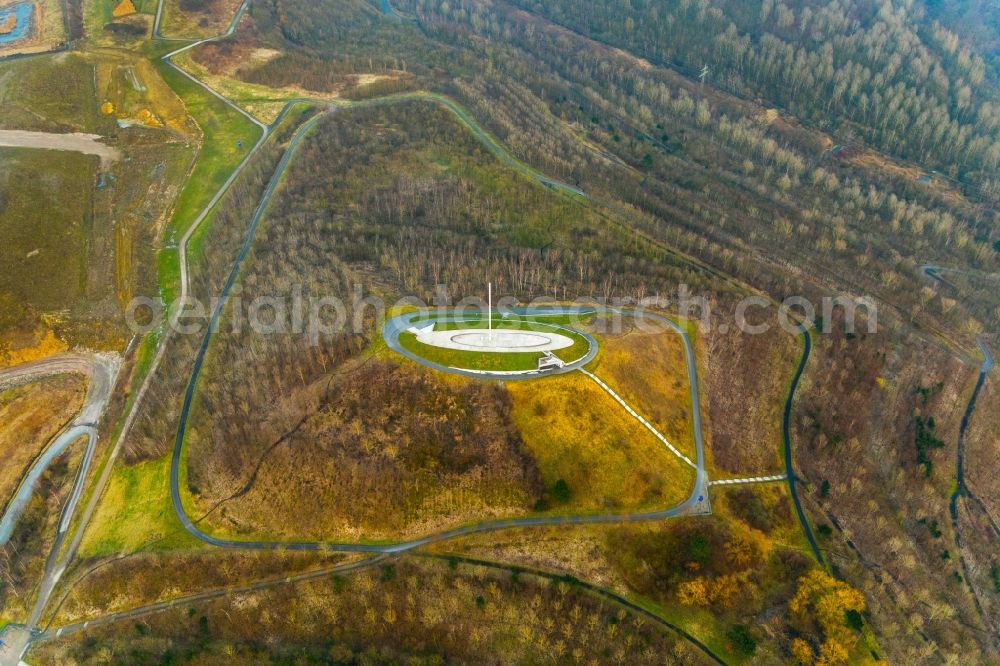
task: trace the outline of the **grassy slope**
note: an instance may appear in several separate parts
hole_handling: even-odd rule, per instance
[[[436,545],[431,549],[440,553],[455,553],[516,565],[525,565],[570,575],[608,589],[622,591],[629,600],[683,628],[706,644],[728,664],[749,663],[778,663],[784,660],[782,648],[765,636],[767,630],[757,633],[758,647],[756,658],[748,659],[735,651],[725,634],[731,624],[749,624],[756,631],[765,625],[758,614],[760,606],[779,608],[783,590],[790,594],[796,577],[774,559],[777,552],[804,552],[808,547],[792,514],[786,485],[757,486],[754,491],[769,509],[766,515],[774,519],[773,527],[768,533],[752,527],[734,515],[734,489],[725,489],[713,494],[713,516],[627,525],[563,526],[542,530],[536,528],[516,529],[504,533],[502,540],[491,534],[472,536]],[[730,537],[752,541],[771,563],[760,565],[762,585],[752,584],[749,598],[728,609],[713,609],[681,604],[676,595],[676,583],[696,577],[701,572],[689,570],[676,572],[677,579],[665,579],[649,572],[657,564],[621,538],[625,535],[654,535],[679,529],[684,520],[710,523],[717,529],[723,526],[732,531]]]
[[[624,319],[624,333],[602,337],[599,355],[588,368],[601,378],[629,404],[652,423],[681,451],[693,459],[695,454],[693,424],[691,416],[689,387],[683,344],[678,334],[671,329],[651,322],[644,323],[650,330],[632,329],[632,319]]]
[[[97,158],[76,153],[59,153],[56,160],[52,151],[2,148],[0,152],[0,202],[0,265],[5,266],[0,281],[0,291],[12,292],[19,300],[42,310],[59,310],[74,307],[85,293],[87,282],[86,254],[91,213],[91,199]]]
[[[63,376],[0,392],[0,455],[5,463],[0,467],[0,507],[9,501],[25,472],[45,446],[76,413],[82,405],[84,394],[82,380],[73,376]]]
[[[93,90],[92,67],[82,58],[74,54],[54,56],[44,56],[0,63],[0,97],[3,101],[3,111],[0,115],[0,128],[46,131],[94,131],[98,120],[97,102]]]
[[[228,27],[240,4],[239,0],[218,0],[206,3],[208,9],[202,12],[190,11],[183,11],[178,0],[163,0],[164,4],[161,20],[161,34],[173,37],[196,38],[201,38],[213,36],[223,33]],[[155,14],[156,6],[151,2],[151,13]]]
[[[187,181],[176,202],[173,214],[165,235],[165,242],[171,246],[161,251],[158,259],[163,297],[169,301],[177,294],[179,270],[176,245],[189,226],[251,149],[260,136],[260,129],[240,114],[164,63],[157,61],[157,68],[165,80],[184,101],[189,113],[197,122],[203,133],[203,143],[197,160]]]
[[[177,519],[170,502],[169,481],[169,458],[162,458],[132,466],[117,466],[80,547],[80,556],[84,558],[149,549],[168,549],[199,546],[200,542],[189,536]]]
[[[88,276],[88,257],[109,241],[104,228],[94,222],[96,158],[74,153],[5,148],[0,149],[0,263],[5,269],[0,277],[0,294],[45,313],[73,310],[78,313],[86,304],[85,295],[98,301],[104,294],[88,292],[88,277],[93,288],[106,283],[100,269]],[[105,130],[98,117],[93,92],[93,66],[74,53],[0,62],[0,95],[3,111],[0,115],[0,128],[50,132],[96,132]],[[27,330],[38,326],[15,312],[6,323]],[[38,340],[21,339],[13,342],[16,348],[34,347]],[[60,336],[68,335],[63,326]],[[35,338],[43,329],[37,328]]]
[[[179,96],[203,132],[203,144],[191,172],[177,200],[164,237],[169,246],[160,251],[157,258],[161,285],[161,296],[168,302],[179,294],[179,268],[176,244],[187,228],[258,140],[260,130],[244,117],[158,59],[154,64],[164,79]],[[169,502],[168,474],[169,457],[132,467],[116,466],[107,490],[80,549],[83,554],[102,554],[140,547],[180,528]],[[144,373],[154,354],[155,338],[147,335],[142,344],[140,371]],[[156,547],[192,546],[198,543],[184,535],[156,542]],[[203,238],[211,224],[211,214],[199,229],[199,237]],[[188,261],[197,261],[197,244],[193,242]],[[131,500],[142,496],[148,501],[137,504]],[[242,140],[243,148],[237,147],[237,140]]]
[[[672,475],[671,470],[682,464],[636,422],[625,414],[618,405],[602,392],[597,398],[597,404],[608,403],[607,414],[616,419],[620,418],[626,422],[609,427],[606,423],[598,423],[602,433],[616,450],[634,442],[643,442],[638,448],[645,452],[633,456],[630,449],[624,456],[619,450],[615,455],[626,458],[615,474],[638,460],[639,474],[651,477],[639,480],[641,487],[657,486],[636,501],[645,501],[648,508],[662,508],[673,504],[685,495],[691,480],[684,478],[684,472]],[[573,204],[565,199],[539,190],[533,184],[525,188],[552,206],[533,206],[504,227],[497,232],[514,239],[520,244],[543,247],[551,242],[553,235],[565,233],[571,225],[567,210],[577,211]],[[498,165],[491,161],[489,166],[467,172],[487,194],[498,196],[509,194],[508,183],[514,180],[523,185],[522,176],[505,165]],[[578,443],[589,445],[593,439],[588,429],[591,424],[585,424],[579,431]],[[664,462],[659,465],[655,464],[645,467],[641,458],[646,451]],[[600,509],[605,497],[591,503],[592,510]],[[565,511],[570,512],[578,510],[570,505]],[[619,500],[608,495],[612,504]],[[666,482],[657,477],[672,477]],[[623,503],[631,502],[631,498],[625,497]],[[596,421],[606,416],[603,412]],[[436,163],[435,155],[429,159]],[[447,159],[443,164],[452,165]],[[560,478],[554,476],[553,483]]]
[[[507,388],[514,400],[513,418],[529,448],[534,452],[546,486],[551,489],[560,478],[569,486],[570,498],[563,510],[606,512],[615,508],[646,509],[668,508],[685,497],[693,482],[693,471],[670,452],[596,384],[582,374],[573,373],[530,382],[509,383]]]
[[[509,663],[612,663],[640,664],[662,662],[662,655],[690,655],[682,663],[705,663],[673,635],[632,617],[617,605],[556,580],[433,560],[406,558],[371,570],[324,577],[310,582],[240,595],[242,602],[234,605],[231,599],[195,604],[191,614],[186,606],[144,618],[141,630],[126,622],[94,630],[81,642],[79,636],[39,643],[30,656],[39,663],[92,662],[103,654],[129,654],[136,662],[154,662],[167,650],[196,663],[269,664],[288,663],[292,654],[296,663],[481,663],[484,655],[502,655]],[[255,644],[262,633],[283,639]]]
[[[93,0],[84,3],[83,16],[85,31],[90,40],[101,39],[106,37],[102,27],[113,20],[112,12],[116,3],[112,0]]]
[[[263,85],[246,83],[234,78],[214,74],[206,67],[195,60],[190,50],[173,58],[176,64],[228,98],[263,122],[273,122],[285,104],[290,100],[298,98],[336,98],[335,94],[316,93],[289,88],[271,88]]]

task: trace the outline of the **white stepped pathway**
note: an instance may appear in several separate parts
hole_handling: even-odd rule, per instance
[[[785,474],[779,475],[761,476],[741,478],[714,480],[710,481],[710,485],[734,485],[743,484],[762,483],[784,481],[788,478]]]
[[[612,397],[631,415],[635,418],[663,443],[667,448],[691,467],[697,469],[697,465],[692,460],[682,453],[666,439],[666,437],[622,399],[619,395],[604,382],[595,375],[583,368],[579,368],[580,372],[588,376],[594,381]]]

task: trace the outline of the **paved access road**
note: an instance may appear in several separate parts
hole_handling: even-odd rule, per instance
[[[790,493],[798,518],[815,558],[821,566],[825,566],[824,559],[797,492],[797,484],[799,480],[794,471],[790,428],[791,424],[791,415],[795,393],[797,389],[811,352],[812,340],[808,329],[804,326],[800,326],[800,330],[803,341],[803,352],[791,383],[784,408],[782,426],[786,473],[785,477],[787,481]]]
[[[377,545],[324,543],[228,542],[201,533],[187,518],[177,492],[177,471],[184,424],[182,419],[172,461],[172,500],[183,524],[205,542],[225,547],[306,550],[336,550],[384,553],[401,552],[428,543],[480,531],[534,525],[651,520],[709,511],[708,486],[704,465],[697,383],[693,353],[685,332],[674,323],[663,319],[680,333],[685,342],[691,383],[698,466],[695,488],[688,500],[672,508],[657,512],[598,516],[572,516],[500,521],[453,530],[406,543]],[[196,40],[164,56],[167,64],[260,127],[262,134],[252,149],[188,227],[179,244],[182,299],[189,294],[186,248],[191,237],[267,139],[288,110],[297,103],[308,102],[330,106],[329,100],[290,99],[272,126],[265,125],[234,103],[174,64],[171,57],[202,44],[230,36],[248,8],[248,2],[244,0],[226,32],[218,37]],[[160,339],[152,362],[127,413],[106,465],[96,485],[69,547],[60,563],[51,558],[31,625],[35,624],[51,590],[82,540],[84,530],[95,510],[124,440],[135,421],[139,408],[164,357],[170,335],[170,327]],[[587,197],[582,190],[542,174],[516,159],[474,121],[462,107],[452,100],[434,93],[418,92],[338,105],[345,107],[362,107],[416,100],[435,102],[450,110],[495,156],[510,167],[555,191],[574,197]],[[301,138],[322,116],[316,116],[305,124],[294,136],[254,214],[254,224],[229,278],[230,288],[252,241],[253,232]],[[184,404],[185,421],[197,376],[197,370],[193,373]],[[165,39],[159,32],[163,4],[160,0],[154,26],[154,38]],[[207,335],[198,356],[197,366],[199,370],[209,340]],[[60,524],[68,524],[68,513]],[[213,315],[216,322],[220,309]],[[64,531],[59,532],[60,545]]]
[[[258,225],[285,171],[301,140],[325,114],[318,114],[301,126],[292,138],[252,217],[245,242],[234,264],[196,357],[189,386],[185,394],[171,465],[171,495],[175,510],[185,528],[199,539],[220,547],[267,549],[311,550],[332,550],[350,552],[399,552],[432,542],[485,530],[520,526],[659,519],[676,515],[709,511],[707,478],[702,463],[690,505],[686,502],[665,511],[643,514],[551,517],[503,521],[458,529],[402,544],[348,544],[309,542],[256,542],[219,539],[204,533],[193,524],[184,511],[178,488],[179,468],[184,433],[198,378],[211,337],[241,266],[250,249]],[[441,104],[451,111],[501,160],[551,189],[575,196],[586,196],[581,190],[557,180],[545,177],[516,160],[491,137],[453,100],[431,93],[408,93],[329,107],[327,114],[343,107],[357,108],[417,100],[426,100]],[[269,135],[271,127],[265,126],[227,99],[171,62],[170,57],[196,46],[231,34],[247,6],[244,1],[226,35],[193,43],[167,54],[164,59],[190,79],[265,129],[258,143],[189,228],[180,244],[182,298],[188,294],[187,264],[185,248],[191,236]],[[161,340],[152,368],[140,392],[141,397],[165,351],[165,340]],[[696,432],[700,461],[703,457],[701,451],[700,412],[695,408]],[[688,372],[694,369],[693,356],[687,336],[680,327],[663,318],[684,337],[692,358]],[[135,407],[115,448],[116,453],[135,412]],[[283,114],[293,105],[310,100],[295,99],[286,104]],[[693,394],[697,405],[696,377],[693,384]],[[90,515],[95,507],[88,505],[86,517]]]
[[[1000,632],[990,616],[985,611],[977,593],[971,582],[969,568],[963,551],[962,534],[958,511],[959,500],[965,498],[984,515],[995,536],[1000,536],[1000,528],[993,519],[982,500],[968,487],[965,477],[965,449],[967,432],[979,395],[989,373],[995,365],[994,357],[982,336],[975,339],[983,357],[976,383],[960,423],[956,457],[956,486],[949,499],[949,513],[960,564],[967,585],[972,595],[975,606],[984,624],[989,628],[994,645],[1000,648]],[[999,274],[963,269],[949,268],[931,264],[920,266],[921,272],[927,277],[953,289],[957,288],[941,275],[946,272],[988,279],[999,279]]]
[[[489,521],[446,530],[411,540],[391,543],[243,540],[217,537],[200,529],[189,517],[183,504],[180,486],[181,467],[183,460],[184,439],[201,369],[219,317],[245,257],[251,245],[256,227],[283,169],[280,164],[254,216],[244,247],[235,263],[199,349],[185,395],[172,454],[170,476],[171,501],[175,512],[185,529],[194,537],[206,543],[223,548],[255,550],[264,549],[278,550],[386,553],[400,553],[422,546],[476,533],[523,527],[652,521],[687,515],[710,513],[709,483],[705,462],[697,370],[694,350],[687,332],[679,324],[664,316],[643,310],[620,308],[606,311],[652,319],[673,329],[683,340],[689,383],[696,451],[696,479],[691,494],[679,504],[659,511],[615,513],[587,515],[540,516]],[[282,162],[290,158],[298,141],[292,140]],[[296,135],[297,140],[309,129],[305,125]],[[566,314],[576,314],[581,310],[566,307]],[[532,308],[518,310],[519,314],[531,315]],[[587,311],[596,310],[588,306]]]
[[[345,573],[372,566],[386,559],[386,555],[377,555],[367,558],[307,572],[260,581],[248,584],[215,589],[179,597],[139,607],[129,610],[116,612],[86,621],[65,625],[56,629],[38,633],[32,640],[44,640],[59,638],[85,630],[129,619],[134,619],[195,603],[208,601],[236,594],[260,591],[283,585],[313,580],[341,573]]]
[[[52,440],[33,465],[8,503],[0,522],[0,546],[8,541],[29,500],[38,480],[54,459],[63,453],[69,445],[83,437],[88,437],[88,444],[75,487],[66,506],[63,520],[60,525],[60,532],[64,533],[71,515],[79,499],[83,482],[92,458],[97,439],[97,425],[109,400],[120,365],[120,358],[114,355],[61,354],[0,371],[0,390],[63,374],[81,374],[88,378],[86,398],[82,409],[69,426]]]
[[[62,511],[55,540],[46,562],[32,614],[27,626],[34,626],[71,556],[69,552],[60,560],[59,553],[78,504],[93,457],[98,438],[97,426],[108,404],[121,364],[120,356],[112,354],[85,354],[72,353],[57,355],[0,371],[0,390],[63,374],[83,374],[88,380],[85,402],[80,412],[71,424],[51,442],[21,483],[0,521],[0,544],[7,541],[21,516],[37,480],[52,461],[74,442],[85,436],[88,442],[72,492]],[[25,627],[11,625],[2,634],[9,647],[0,656],[0,665],[16,664],[31,640],[30,631]]]
[[[956,474],[956,485],[949,501],[949,512],[960,563],[965,580],[973,597],[974,603],[985,625],[990,629],[994,644],[1000,649],[1000,633],[990,616],[986,612],[971,582],[970,573],[963,549],[962,535],[958,512],[959,499],[965,498],[972,501],[972,506],[978,507],[985,516],[996,536],[1000,536],[1000,530],[989,513],[981,499],[967,486],[965,476],[965,453],[967,433],[978,397],[990,371],[995,366],[992,354],[982,338],[977,338],[977,343],[983,354],[983,359],[974,389],[961,419],[957,451]]]

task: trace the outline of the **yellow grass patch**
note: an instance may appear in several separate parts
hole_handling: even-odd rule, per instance
[[[35,343],[24,347],[12,349],[5,353],[0,353],[0,367],[13,366],[48,357],[67,350],[68,346],[66,342],[56,336],[52,330],[45,329]]]
[[[113,17],[118,18],[132,15],[138,12],[132,0],[121,0],[115,7],[112,12]]]
[[[142,550],[201,546],[198,542],[184,530],[173,511],[170,498],[169,481],[170,455],[129,466],[119,464],[115,469],[81,543],[80,551],[81,557],[87,557]]]
[[[162,17],[161,30],[162,34],[173,37],[196,38],[214,36],[218,35],[227,30],[242,0],[221,0],[208,4],[204,11],[185,11],[180,8],[179,0],[165,0]]]
[[[7,502],[13,494],[21,478],[44,447],[81,408],[84,397],[84,383],[81,378],[73,376],[62,376],[0,392],[0,455],[4,462],[0,469],[0,505]]]
[[[693,460],[695,453],[689,384],[682,340],[673,329],[651,322],[643,323],[648,330],[632,329],[632,321],[628,319],[624,320],[625,331],[620,335],[602,335],[599,355],[590,369],[659,430],[679,450]]]
[[[384,74],[359,74],[355,76],[356,85],[360,87],[386,80],[394,80],[400,77],[398,76],[392,76]]]
[[[189,117],[183,103],[165,83],[151,63],[144,59],[102,52],[95,63],[98,98],[105,100],[101,106],[101,113],[152,127],[168,127],[190,137],[197,136],[198,130]]]
[[[281,51],[275,49],[259,47],[261,48],[256,48],[251,52],[250,59],[252,63],[260,65],[270,61],[281,55]]]
[[[635,509],[666,508],[682,500],[689,493],[694,476],[693,470],[670,452],[648,431],[595,383],[584,375],[574,373],[535,381],[509,383],[508,388],[514,402],[513,417],[525,442],[535,455],[545,483],[550,490],[561,478],[569,487],[570,498],[566,505],[552,508],[561,511],[606,511],[610,508]]]
[[[925,170],[916,165],[899,162],[883,154],[871,149],[866,148],[849,157],[848,161],[865,169],[877,173],[889,172],[900,178],[911,181],[917,181],[926,174]],[[954,203],[960,203],[964,202],[964,196],[958,191],[946,180],[942,178],[935,178],[924,186],[934,189]]]
[[[300,98],[334,100],[340,98],[337,92],[321,92],[311,91],[295,86],[273,88],[263,85],[240,81],[225,74],[216,74],[194,59],[189,51],[174,57],[173,62],[209,86],[237,104],[260,121],[269,123],[275,120],[287,101]]]
[[[116,291],[119,301],[123,307],[127,306],[133,295],[132,277],[134,268],[134,236],[133,232],[134,220],[121,220],[117,226],[115,236],[115,279]]]

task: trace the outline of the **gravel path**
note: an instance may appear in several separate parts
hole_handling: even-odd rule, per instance
[[[102,136],[82,133],[70,133],[64,134],[16,130],[0,130],[0,146],[77,152],[98,156],[100,160],[100,168],[105,171],[111,163],[120,158],[119,150],[101,143]]]

